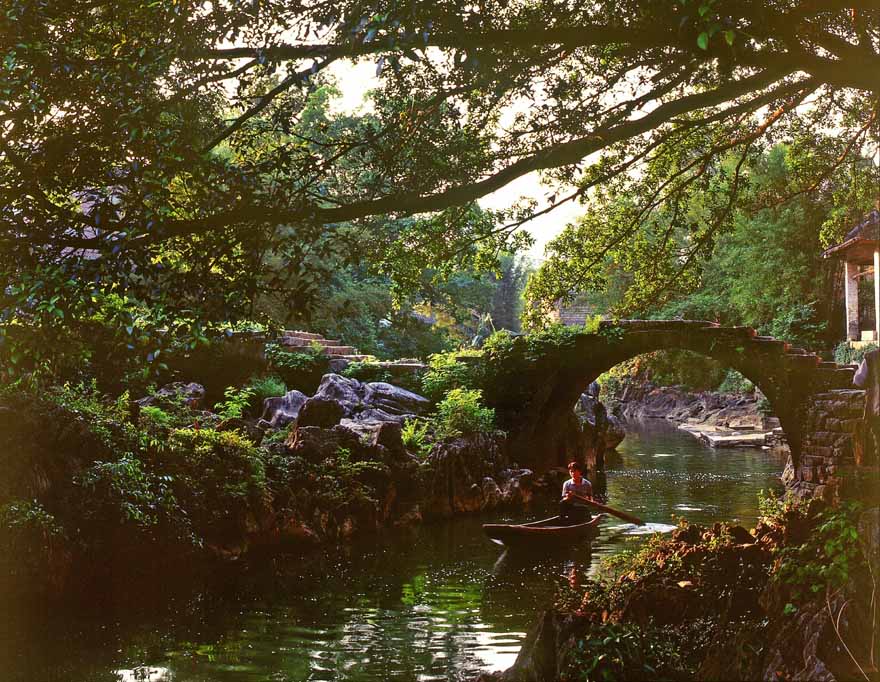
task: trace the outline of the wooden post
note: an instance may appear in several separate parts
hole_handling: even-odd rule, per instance
[[[859,319],[858,284],[858,267],[856,263],[846,260],[844,268],[845,290],[846,332],[848,340],[860,340]]]

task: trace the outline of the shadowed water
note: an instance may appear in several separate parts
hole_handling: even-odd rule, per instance
[[[486,518],[463,518],[364,543],[344,553],[313,558],[276,560],[234,569],[196,584],[162,584],[127,590],[124,583],[75,607],[52,613],[18,604],[7,617],[0,650],[0,680],[94,682],[287,682],[311,680],[455,680],[475,671],[505,668],[511,664],[538,610],[551,604],[559,586],[595,572],[601,558],[639,545],[651,532],[672,530],[677,516],[701,523],[735,519],[750,527],[757,516],[757,491],[776,486],[784,462],[758,449],[712,450],[665,424],[630,425],[617,462],[595,486],[607,490],[608,504],[634,513],[649,523],[640,528],[609,517],[596,542],[548,556],[511,555],[487,540],[480,529]],[[553,509],[539,510],[490,520],[530,520],[553,513]]]

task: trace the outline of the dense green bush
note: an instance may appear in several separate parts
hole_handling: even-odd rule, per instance
[[[207,539],[236,539],[245,530],[247,519],[265,508],[267,501],[267,484],[264,458],[265,453],[236,431],[220,432],[208,429],[181,429],[171,432],[167,448],[157,454],[162,472],[171,476],[171,484],[177,503],[186,513],[198,535]]]
[[[844,341],[836,346],[834,352],[834,361],[839,364],[843,365],[854,364],[858,365],[869,351],[878,348],[878,344],[867,344],[859,348],[853,348],[848,341]]]
[[[803,544],[786,547],[780,550],[772,579],[785,590],[790,600],[785,609],[787,613],[793,613],[806,602],[818,595],[841,588],[852,581],[854,573],[859,570],[865,571],[867,567],[864,552],[859,540],[858,527],[858,516],[861,510],[859,505],[851,503],[838,508],[826,509],[810,522],[811,530]],[[806,516],[807,507],[803,505],[795,512],[802,517]]]
[[[273,375],[258,377],[252,378],[246,388],[252,392],[252,396],[251,406],[256,408],[259,411],[262,407],[263,401],[268,398],[283,396],[287,393],[287,386],[280,377]]]
[[[733,369],[729,369],[725,375],[724,379],[716,390],[721,393],[753,395],[756,389],[755,385],[748,379],[739,372]]]
[[[572,646],[563,649],[564,655],[559,663],[560,679],[581,680],[596,682],[621,680],[689,680],[693,677],[686,671],[677,634],[661,628],[642,628],[631,625],[607,622],[591,624],[588,632],[571,642]]]
[[[265,354],[271,371],[279,377],[286,385],[288,389],[296,389],[308,394],[312,394],[319,384],[322,376],[329,371],[329,358],[318,346],[311,346],[303,351],[292,352],[275,343],[267,343],[265,349]]]
[[[126,391],[116,399],[112,399],[98,390],[95,380],[87,382],[69,383],[32,388],[37,404],[42,403],[59,408],[67,418],[76,421],[100,443],[102,452],[93,453],[98,456],[108,453],[129,452],[137,447],[138,437],[137,431],[129,421],[129,396]]]
[[[80,540],[88,544],[101,544],[105,541],[112,541],[120,529],[136,530],[156,537],[161,532],[170,531],[174,534],[187,535],[187,531],[178,527],[178,523],[187,516],[181,514],[171,488],[171,478],[154,471],[132,453],[125,453],[118,459],[111,461],[98,461],[94,463],[75,479],[74,484],[84,492],[72,505],[75,512],[74,520],[82,526]]]
[[[439,439],[470,435],[478,433],[495,431],[495,413],[494,409],[484,407],[482,403],[482,390],[456,389],[449,390],[444,399],[438,403],[436,414],[433,419],[435,427],[435,436]]]
[[[434,354],[429,360],[429,369],[421,379],[422,394],[437,404],[450,391],[454,389],[475,389],[481,387],[483,378],[482,365],[479,361],[482,355],[482,351],[465,350]]]
[[[0,563],[7,572],[18,575],[46,575],[51,561],[51,556],[56,547],[63,545],[66,540],[63,529],[54,516],[50,513],[36,500],[14,500],[0,507]]]
[[[381,462],[366,460],[353,462],[351,452],[345,448],[339,448],[335,455],[319,462],[310,462],[300,457],[269,453],[266,460],[267,483],[272,495],[276,509],[298,506],[306,509],[311,506],[322,510],[335,511],[349,503],[365,503],[375,505],[380,496],[381,481],[390,481],[388,467]]]
[[[253,390],[249,388],[237,389],[231,386],[226,388],[224,395],[224,400],[216,404],[214,407],[215,412],[223,419],[241,419],[249,409],[254,401],[255,394]]]

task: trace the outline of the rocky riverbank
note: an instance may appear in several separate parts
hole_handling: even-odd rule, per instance
[[[569,680],[692,680],[730,682],[753,680],[876,680],[878,614],[873,603],[873,577],[879,569],[880,510],[830,509],[816,501],[795,507],[780,503],[765,509],[766,515],[752,531],[720,522],[712,528],[683,524],[666,539],[655,539],[635,555],[622,555],[608,564],[598,577],[561,595],[556,607],[539,615],[513,666],[505,672],[478,676],[482,682],[565,682]]]
[[[728,394],[712,392],[690,392],[674,386],[655,386],[650,383],[629,384],[618,399],[612,402],[612,413],[623,420],[664,419],[675,423],[683,430],[693,435],[712,447],[730,447],[743,446],[784,448],[784,435],[777,419],[766,413],[766,403],[760,394]]]
[[[302,553],[324,545],[346,544],[356,537],[432,519],[527,505],[537,495],[555,496],[560,486],[554,471],[542,478],[510,461],[505,433],[477,432],[455,437],[417,439],[403,425],[433,409],[423,396],[384,382],[366,382],[327,373],[312,397],[295,391],[266,400],[261,417],[230,416],[228,407],[204,410],[204,390],[199,384],[176,383],[134,402],[110,402],[84,388],[62,387],[36,395],[23,392],[3,396],[0,406],[0,449],[6,474],[0,490],[0,541],[8,549],[0,560],[0,573],[58,594],[87,576],[123,575],[130,570],[170,570],[195,558],[232,560],[256,554]]]

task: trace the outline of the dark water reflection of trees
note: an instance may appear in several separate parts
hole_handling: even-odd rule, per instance
[[[0,680],[40,680],[186,682],[219,681],[226,682],[324,680],[452,680],[465,671],[509,666],[537,612],[552,602],[559,588],[593,573],[602,557],[639,546],[648,535],[628,524],[609,518],[594,546],[581,545],[563,553],[513,555],[488,542],[481,531],[482,518],[461,518],[452,522],[429,525],[381,539],[370,539],[344,552],[306,559],[284,558],[254,562],[192,583],[162,582],[142,589],[124,582],[63,611],[41,612],[23,605],[9,615],[16,626],[3,633],[4,649],[0,651]],[[649,424],[632,430],[620,448],[619,464],[593,481],[611,505],[631,511],[650,522],[646,531],[672,529],[673,514],[704,523],[737,517],[749,525],[756,516],[756,491],[773,485],[783,463],[760,450],[712,451],[666,425]],[[552,513],[553,508],[505,517],[525,520]]]

